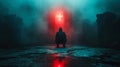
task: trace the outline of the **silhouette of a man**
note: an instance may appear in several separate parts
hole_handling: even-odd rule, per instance
[[[56,34],[55,43],[56,41],[57,47],[58,48],[59,48],[59,44],[63,44],[64,49],[65,47],[66,41],[67,41],[65,32],[62,31],[62,28],[59,28],[59,30]]]

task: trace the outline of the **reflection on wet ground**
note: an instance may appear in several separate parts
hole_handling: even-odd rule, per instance
[[[30,47],[25,49],[19,50],[0,50],[1,54],[0,52],[0,67],[120,67],[120,51],[118,50],[111,49],[105,48],[94,48],[90,47],[74,46],[66,48],[55,48],[55,46],[38,46],[36,47]]]
[[[92,60],[88,58],[82,58],[84,57],[77,58],[73,58],[68,56],[64,57],[59,57],[61,56],[56,57],[53,55],[49,56],[51,55],[47,55],[51,58],[48,59],[48,61],[53,61],[53,63],[52,63],[48,66],[46,67],[51,67],[49,66],[54,67],[93,67],[94,66],[93,63],[94,63],[93,60]]]

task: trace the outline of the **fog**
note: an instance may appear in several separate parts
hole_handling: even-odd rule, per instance
[[[96,14],[104,13],[104,12],[108,11],[113,12],[117,14],[119,14],[120,10],[119,6],[120,0],[0,0],[0,14],[13,14],[21,18],[22,20],[21,33],[21,39],[24,44],[24,42],[28,43],[32,41],[37,42],[42,42],[40,41],[44,39],[42,39],[30,38],[28,35],[26,30],[29,30],[33,32],[33,31],[37,30],[37,32],[44,34],[45,31],[46,33],[47,27],[47,26],[45,18],[47,12],[52,8],[58,5],[61,5],[67,8],[71,12],[73,21],[73,26],[75,30],[74,32],[76,32],[76,36],[78,35],[80,37],[84,34],[83,31],[87,31],[84,33],[88,33],[84,36],[87,36],[89,40],[91,37],[94,40],[96,40],[97,34],[96,18]],[[88,30],[90,26],[90,30],[92,30],[91,34]],[[86,27],[83,27],[84,23],[85,24]],[[79,39],[80,38],[75,38],[78,39]],[[35,28],[36,27],[37,27],[37,29]],[[42,38],[41,36],[40,38]],[[80,40],[76,40],[78,41]],[[76,20],[78,21],[75,21]],[[84,28],[86,29],[83,29]],[[93,36],[94,35],[96,36]],[[35,27],[34,26],[35,25]]]

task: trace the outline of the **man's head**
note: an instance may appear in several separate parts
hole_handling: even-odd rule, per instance
[[[59,32],[62,32],[62,28],[59,28]]]

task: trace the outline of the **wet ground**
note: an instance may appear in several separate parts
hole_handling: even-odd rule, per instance
[[[92,47],[76,46],[67,46],[67,48],[57,48],[53,45],[54,46],[41,46],[29,47],[22,49],[16,49],[8,50],[0,49],[0,67],[120,67],[120,50],[111,49],[107,48],[96,48]]]

